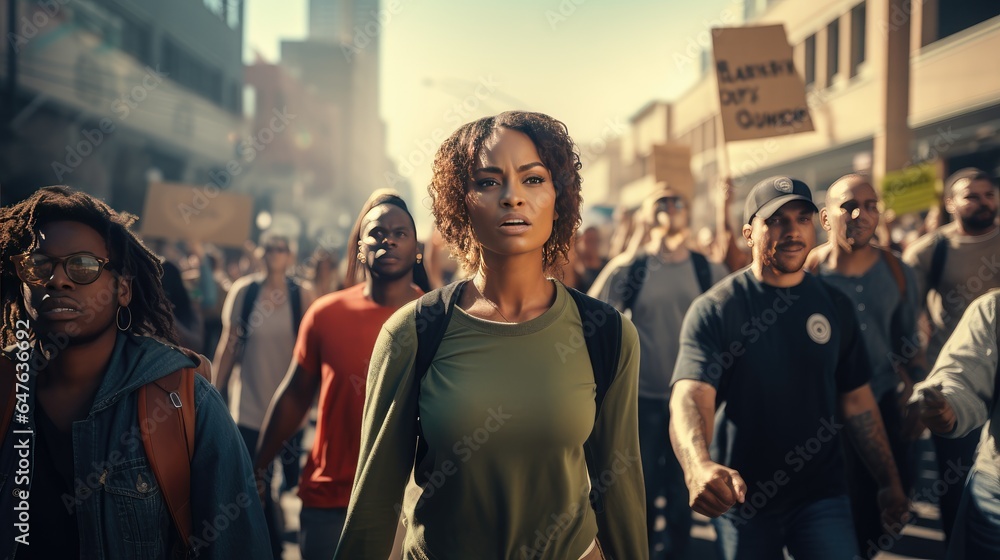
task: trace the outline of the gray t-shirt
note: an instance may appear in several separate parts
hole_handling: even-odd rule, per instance
[[[966,309],[976,298],[993,288],[1000,287],[1000,230],[995,230],[980,236],[963,236],[958,233],[957,222],[952,222],[917,240],[903,253],[903,260],[915,269],[922,287],[920,293],[927,296],[920,304],[926,305],[932,328],[932,332],[927,348],[928,363],[933,364],[944,344],[955,328]],[[940,281],[937,286],[927,286],[934,251],[940,232],[949,242]]]
[[[263,286],[258,293],[250,319],[251,329],[240,361],[240,387],[238,407],[233,413],[234,420],[240,426],[256,430],[261,428],[268,407],[291,362],[295,341],[293,330],[291,307],[285,290],[271,296]],[[229,292],[223,311],[223,321],[234,328],[239,323],[247,290],[251,282],[261,280],[258,275],[239,278]]]
[[[631,319],[638,330],[640,345],[639,397],[655,399],[667,399],[670,394],[670,383],[680,346],[679,337],[684,316],[694,299],[701,293],[691,258],[675,263],[667,263],[652,255],[647,262],[648,275],[642,286],[631,311]],[[624,296],[627,291],[628,273],[634,257],[627,255],[621,255],[611,261],[601,273],[589,292],[591,296],[606,302],[623,312]],[[717,282],[729,273],[725,267],[716,263],[709,263],[713,283]]]
[[[914,355],[908,350],[918,348],[920,343],[917,327],[918,287],[915,271],[901,262],[908,297],[904,301],[890,267],[884,255],[862,276],[845,276],[824,265],[820,266],[819,275],[826,281],[844,293],[852,300],[860,331],[867,350],[872,373],[871,387],[877,401],[896,386],[901,381],[893,367],[893,359],[902,365]]]

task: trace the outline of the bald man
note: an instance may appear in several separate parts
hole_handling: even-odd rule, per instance
[[[912,480],[911,441],[917,431],[916,418],[904,420],[905,403],[912,392],[913,383],[924,378],[926,369],[917,332],[918,286],[915,271],[897,256],[872,243],[880,220],[880,205],[877,193],[867,176],[852,174],[838,179],[827,191],[825,206],[820,212],[821,225],[828,233],[828,242],[814,249],[807,260],[807,269],[842,291],[851,299],[868,354],[872,373],[871,387],[880,409],[904,489],[909,490]],[[898,538],[878,540],[884,533],[875,496],[878,488],[852,446],[845,446],[853,517],[860,550],[869,558],[880,551],[886,543],[894,544]]]

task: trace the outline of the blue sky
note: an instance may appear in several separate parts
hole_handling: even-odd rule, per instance
[[[578,143],[617,133],[618,127],[650,100],[675,98],[696,80],[699,66],[698,50],[709,42],[708,27],[738,24],[742,13],[742,0],[706,0],[696,3],[685,0],[508,0],[500,2],[425,0],[401,0],[391,3],[381,0],[381,23],[376,30],[382,54],[380,110],[387,127],[388,152],[420,192],[431,176],[429,163],[418,154],[443,133],[450,134],[460,123],[516,107],[544,112],[564,121]],[[307,33],[307,0],[248,0],[246,10],[246,44],[248,61],[254,49],[273,62],[278,59],[280,39],[302,39]]]

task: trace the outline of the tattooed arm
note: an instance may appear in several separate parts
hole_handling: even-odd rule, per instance
[[[908,515],[909,504],[902,488],[897,470],[880,413],[868,383],[841,395],[840,399],[841,409],[856,449],[858,453],[880,488],[878,496],[879,504],[883,511],[883,523],[890,527],[901,522],[905,523]]]
[[[690,496],[690,504],[694,511],[713,518],[721,515],[738,502],[743,503],[746,492],[746,484],[737,471],[713,462],[709,456],[708,446],[713,430],[716,390],[708,383],[683,378],[675,383],[670,401],[671,416],[669,430],[672,445],[684,472]]]

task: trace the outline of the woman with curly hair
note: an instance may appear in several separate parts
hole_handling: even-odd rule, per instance
[[[159,482],[169,460],[158,456],[155,464],[146,454],[139,429],[156,430],[156,424],[140,426],[138,389],[176,371],[198,365],[191,356],[168,343],[176,343],[170,305],[161,287],[162,265],[129,228],[137,220],[84,193],[61,186],[40,189],[23,202],[0,209],[0,281],[3,316],[1,382],[13,388],[17,374],[18,413],[11,423],[8,404],[0,461],[0,520],[5,528],[0,550],[7,558],[170,558],[194,554],[201,558],[258,558],[269,549],[248,455],[222,401],[206,379],[195,375],[194,402],[173,401],[196,409],[187,519],[175,524]],[[30,514],[30,532],[13,538],[15,505]],[[220,511],[229,511],[224,530],[219,526]],[[155,409],[145,420],[161,421]]]
[[[383,559],[388,554],[400,512],[405,529],[402,544],[403,558],[647,559],[644,494],[637,435],[638,338],[634,326],[612,309],[567,288],[548,275],[561,267],[580,221],[580,162],[564,124],[543,114],[510,111],[463,125],[438,149],[430,191],[436,225],[471,278],[436,291],[401,309],[385,324],[374,349],[369,372],[358,469],[337,559]],[[611,333],[607,354],[617,358],[601,362],[590,341]],[[428,332],[438,332],[437,347],[418,346],[429,339]]]

